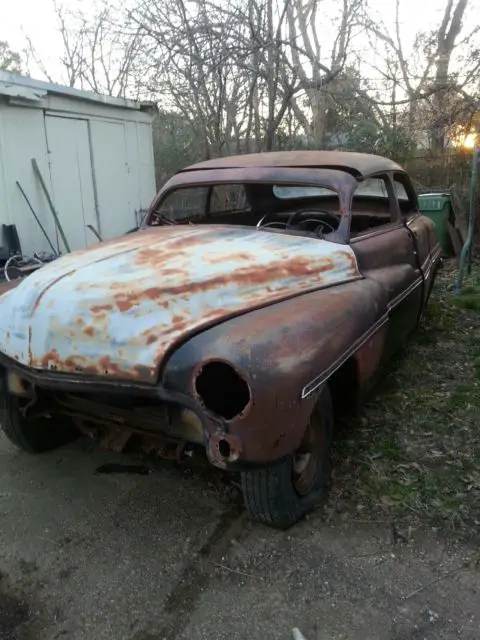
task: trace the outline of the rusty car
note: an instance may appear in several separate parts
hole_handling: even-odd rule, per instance
[[[238,474],[247,510],[252,518],[279,528],[290,527],[322,500],[329,482],[330,454],[334,422],[344,409],[354,408],[363,394],[372,387],[383,367],[419,324],[440,263],[440,250],[432,221],[419,213],[416,194],[408,175],[395,161],[375,155],[332,151],[293,151],[250,154],[207,160],[179,171],[159,190],[139,231],[68,254],[32,273],[0,297],[1,422],[6,436],[21,449],[35,453],[59,446],[83,431],[113,451],[136,449],[180,460],[197,454],[217,467]]]

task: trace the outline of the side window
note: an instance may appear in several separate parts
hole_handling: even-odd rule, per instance
[[[394,189],[399,205],[400,211],[402,216],[408,216],[416,211],[416,202],[413,187],[406,175],[396,173],[393,176]]]
[[[372,232],[395,221],[392,216],[390,199],[388,192],[386,178],[380,176],[365,179],[359,183],[353,195],[352,204],[351,233],[351,237],[367,234]]]
[[[232,184],[228,185],[217,185],[213,187],[210,202],[210,214],[221,213],[226,213],[246,211],[249,207],[244,186],[240,184]]]
[[[168,194],[154,213],[158,213],[162,216],[174,221],[178,221],[186,219],[193,219],[204,216],[206,206],[208,191],[208,187],[194,187],[190,188],[180,188]],[[159,218],[156,222],[154,217],[151,224],[153,225],[162,223]]]

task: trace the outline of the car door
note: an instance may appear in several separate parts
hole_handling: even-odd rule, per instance
[[[436,235],[434,223],[428,218],[420,214],[418,207],[418,203],[412,184],[405,174],[394,173],[393,177],[395,190],[399,203],[401,216],[412,235],[419,266],[423,276],[422,297],[422,309],[426,305],[434,280],[441,254],[441,248]]]
[[[352,230],[355,226],[355,216],[362,217],[370,215],[372,220],[371,227],[351,235],[351,246],[355,254],[362,275],[375,281],[386,295],[387,305],[385,309],[385,317],[388,324],[384,357],[388,357],[402,345],[417,323],[422,303],[422,275],[415,249],[414,234],[402,218],[398,199],[391,175],[386,174],[370,178],[370,193],[361,187],[357,190],[360,195],[354,195],[352,203]]]

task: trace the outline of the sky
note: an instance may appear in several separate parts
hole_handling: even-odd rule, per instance
[[[53,9],[52,0],[5,0],[2,5],[0,24],[0,40],[7,40],[13,50],[22,51],[26,45],[24,33],[28,34],[32,40],[37,51],[45,65],[56,81],[60,82],[61,68],[58,61],[58,57],[61,52],[61,40],[56,28],[56,23]],[[401,0],[401,22],[402,36],[406,43],[411,42],[421,20],[422,28],[428,28],[437,24],[445,6],[446,0]],[[380,14],[384,22],[391,27],[394,23],[395,13],[395,0],[370,0],[368,4]],[[58,0],[61,4],[75,8],[81,6],[82,11],[87,15],[92,9],[94,0]],[[31,66],[32,76],[44,79],[41,73],[32,61]],[[472,5],[476,4],[479,0],[472,0]],[[480,22],[480,8],[477,15]]]

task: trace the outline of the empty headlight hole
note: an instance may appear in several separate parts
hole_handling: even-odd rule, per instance
[[[227,440],[221,439],[218,443],[218,447],[220,455],[225,458],[229,458],[230,456],[231,450],[229,442]]]
[[[205,364],[196,379],[195,384],[195,388],[198,395],[207,409],[213,413],[228,420],[231,419],[242,412],[248,404],[250,400],[250,390],[246,381],[237,373],[233,367],[226,363],[219,361],[212,361]]]

